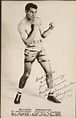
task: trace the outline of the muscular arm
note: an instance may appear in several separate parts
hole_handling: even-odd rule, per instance
[[[54,27],[52,23],[49,24],[49,28],[48,29],[44,31],[41,23],[40,22],[40,26],[39,30],[40,28],[40,33],[42,37],[43,38],[47,37],[50,33],[51,31]]]
[[[23,24],[19,24],[18,26],[18,30],[20,34],[21,38],[23,41],[25,45],[29,46],[34,38],[36,33],[36,30],[33,30],[31,34],[29,35],[25,29],[24,25]]]

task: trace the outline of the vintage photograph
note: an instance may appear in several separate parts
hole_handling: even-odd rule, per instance
[[[76,7],[76,2],[74,1],[2,1],[1,4],[1,25],[2,23],[1,32],[1,118],[17,118],[15,117],[22,118],[34,118],[32,117],[41,118],[53,117],[61,118],[59,117],[65,118],[69,117],[70,118],[75,118],[75,96],[76,72],[75,74],[76,66],[76,51],[75,53],[76,47],[76,13],[75,15]]]

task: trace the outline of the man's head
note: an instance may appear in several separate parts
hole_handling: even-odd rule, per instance
[[[37,7],[38,9],[37,5],[36,5],[32,3],[29,3],[25,6],[25,10],[27,18],[30,20],[34,19],[35,16],[37,12]]]

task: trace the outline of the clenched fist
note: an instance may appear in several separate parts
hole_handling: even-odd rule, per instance
[[[49,25],[49,29],[51,29],[51,31],[54,27],[54,23],[52,21]]]

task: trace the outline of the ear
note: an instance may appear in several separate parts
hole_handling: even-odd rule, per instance
[[[24,11],[27,13],[27,10]]]

